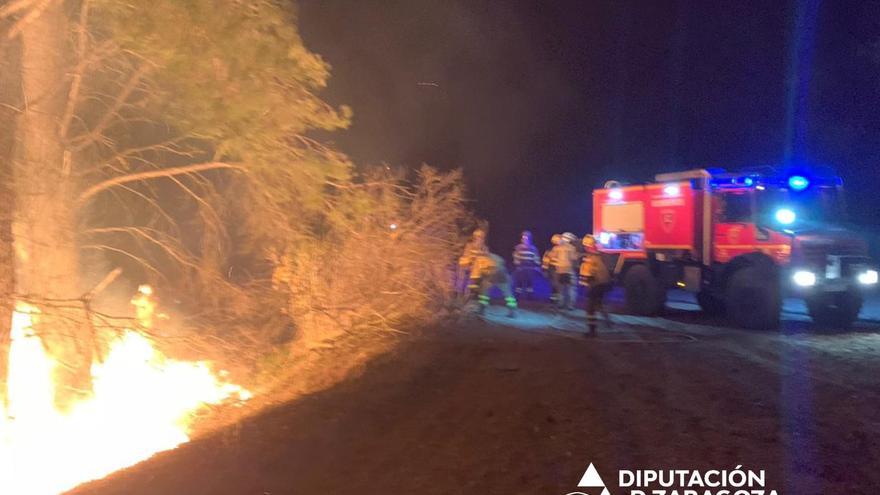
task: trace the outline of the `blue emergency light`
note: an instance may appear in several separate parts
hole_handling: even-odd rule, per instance
[[[789,177],[788,184],[791,189],[795,191],[802,191],[810,186],[810,181],[806,177],[799,175],[794,175]]]

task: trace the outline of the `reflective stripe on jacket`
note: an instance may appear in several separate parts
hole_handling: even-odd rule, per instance
[[[515,248],[513,254],[513,260],[514,266],[524,268],[531,268],[539,266],[540,262],[540,258],[537,249],[533,244],[519,243]]]

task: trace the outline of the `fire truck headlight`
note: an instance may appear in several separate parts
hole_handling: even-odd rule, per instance
[[[792,277],[793,282],[798,286],[803,287],[813,287],[816,283],[816,275],[812,272],[804,270],[795,271]]]
[[[875,270],[868,270],[858,275],[858,280],[860,284],[867,285],[874,285],[878,283],[878,272]]]
[[[788,208],[781,208],[775,212],[775,218],[780,224],[785,225],[789,225],[793,223],[796,219],[796,213],[792,210]]]

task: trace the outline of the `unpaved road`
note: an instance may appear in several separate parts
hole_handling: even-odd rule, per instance
[[[813,329],[796,314],[789,315],[784,332],[740,332],[703,319],[684,305],[662,320],[615,316],[616,327],[594,339],[583,338],[583,312],[567,316],[550,316],[526,311],[513,323],[493,312],[488,322],[466,322],[453,328],[432,330],[406,338],[397,351],[372,363],[364,374],[337,387],[265,413],[235,429],[187,445],[81,489],[76,494],[286,495],[299,494],[532,494],[563,495],[573,491],[589,463],[594,462],[613,495],[630,492],[616,487],[618,469],[733,469],[737,466],[766,471],[766,488],[789,494],[880,494],[880,324],[864,323],[845,333]]]

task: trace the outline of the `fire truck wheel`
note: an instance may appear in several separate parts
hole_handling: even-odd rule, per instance
[[[728,281],[725,301],[728,317],[739,326],[751,329],[769,329],[778,328],[781,310],[781,296],[777,277],[768,275],[768,271],[754,265],[744,267],[736,271]]]
[[[704,313],[711,316],[715,316],[723,314],[725,310],[724,301],[707,291],[702,291],[697,294],[697,300],[700,307]]]
[[[863,303],[861,295],[856,292],[840,292],[842,293],[826,294],[820,295],[809,298],[806,301],[809,313],[814,322],[821,325],[827,325],[839,328],[849,328],[857,319]]]
[[[665,292],[647,266],[639,264],[634,266],[627,271],[624,280],[625,295],[627,310],[632,314],[643,316],[650,316],[658,314],[661,310],[665,302]]]

